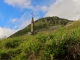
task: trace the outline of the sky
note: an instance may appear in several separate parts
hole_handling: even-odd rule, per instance
[[[52,16],[57,16],[61,18],[71,19],[72,20],[76,20],[80,19],[80,0],[0,0],[0,38],[7,37],[13,34],[19,30],[24,28],[25,27],[29,24],[30,24],[32,15],[31,14],[33,11],[34,15],[34,19],[36,20],[43,17]]]

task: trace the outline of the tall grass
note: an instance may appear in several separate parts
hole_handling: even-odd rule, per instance
[[[66,25],[64,28],[60,28],[60,29],[53,31],[48,32],[50,31],[40,32],[38,34],[34,35],[26,35],[18,37],[3,39],[0,41],[0,60],[57,60],[55,59],[60,60],[80,60],[80,21],[75,22],[71,23],[72,24],[66,27]]]

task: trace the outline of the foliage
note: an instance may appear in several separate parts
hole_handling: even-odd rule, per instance
[[[5,45],[6,48],[17,48],[15,47],[19,46],[20,42],[19,40],[12,40],[14,41],[7,42]]]
[[[80,21],[75,21],[77,22],[72,22],[72,23],[67,25],[63,27],[60,27],[60,29],[47,31],[48,30],[39,32],[37,34],[33,35],[24,35],[22,36],[9,38],[3,39],[0,41],[0,60],[80,60]],[[58,19],[57,17],[56,19]]]
[[[53,17],[49,17],[41,18],[35,21],[34,23],[34,27],[35,31],[33,32],[37,33],[36,32],[49,30],[49,27],[53,27],[53,26],[60,25],[64,26],[65,25],[69,22],[73,22],[72,21],[65,19],[54,16]],[[20,30],[14,34],[9,37],[12,37],[25,35],[29,32],[30,32],[31,27],[30,26],[32,25],[29,24],[28,26],[21,30]],[[54,28],[54,29],[55,29],[56,28]]]

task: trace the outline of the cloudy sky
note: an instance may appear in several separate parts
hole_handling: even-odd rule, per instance
[[[50,16],[57,16],[61,18],[63,18],[75,20],[80,19],[80,0],[0,0],[0,38],[4,37],[5,36],[7,37],[19,30],[23,28],[29,24],[30,24],[31,18],[32,17],[31,14],[33,11],[34,15],[35,20],[41,18],[41,17]]]

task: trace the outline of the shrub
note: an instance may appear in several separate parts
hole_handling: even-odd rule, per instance
[[[12,50],[8,51],[8,53],[11,58],[16,56],[20,54],[22,52],[21,49],[15,49],[17,50]]]
[[[39,53],[40,49],[42,46],[43,45],[39,42],[37,42],[33,44],[31,48],[32,49],[34,54],[35,54]]]
[[[10,58],[9,54],[4,52],[1,52],[0,55],[0,60],[9,60]]]
[[[10,41],[5,44],[5,47],[8,48],[15,48],[19,46],[20,41],[18,40],[12,40],[14,41]]]
[[[50,53],[44,50],[41,50],[40,53],[40,59],[43,60],[50,60]]]
[[[31,56],[30,55],[34,54],[33,53],[30,47],[28,48],[26,48],[24,52],[25,54],[25,56],[22,57],[25,57],[26,55],[26,59],[27,59]]]
[[[47,38],[47,36],[45,36],[39,35],[37,38],[39,41],[43,43],[46,42]]]

